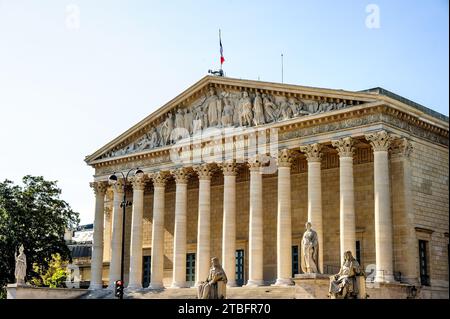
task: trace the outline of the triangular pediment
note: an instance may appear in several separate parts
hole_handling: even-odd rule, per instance
[[[199,131],[211,127],[236,127],[261,126],[284,121],[343,109],[377,100],[376,94],[366,92],[357,92],[309,87],[277,83],[237,79],[215,76],[206,76],[119,136],[89,156],[84,160],[90,165],[99,161],[122,157],[140,152],[147,152],[171,145],[177,139],[187,134],[194,135]]]

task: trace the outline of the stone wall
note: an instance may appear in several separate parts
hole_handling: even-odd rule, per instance
[[[414,214],[414,225],[417,237],[416,244],[418,239],[429,240],[429,263],[432,286],[443,286],[448,288],[448,252],[449,212],[449,155],[448,150],[425,142],[415,141],[413,144],[413,150],[411,156],[411,190]]]

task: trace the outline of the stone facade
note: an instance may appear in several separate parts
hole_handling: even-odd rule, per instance
[[[343,251],[350,250],[357,255],[371,282],[388,287],[419,286],[425,282],[419,266],[419,240],[426,240],[429,285],[423,287],[422,297],[440,297],[448,288],[448,123],[389,96],[367,92],[348,92],[212,77],[208,76],[137,125],[85,159],[96,171],[93,185],[96,195],[95,234],[92,273],[91,288],[96,289],[109,283],[117,277],[117,248],[122,238],[113,230],[121,225],[114,218],[118,203],[114,196],[121,193],[107,186],[108,175],[118,171],[126,171],[138,167],[144,171],[142,198],[136,194],[137,185],[134,180],[127,185],[126,196],[134,205],[126,208],[125,239],[125,281],[134,289],[141,288],[142,269],[136,269],[142,262],[142,256],[152,256],[152,270],[150,288],[186,287],[183,255],[196,253],[196,282],[201,281],[211,257],[216,256],[230,264],[230,250],[222,249],[232,241],[231,250],[244,250],[244,285],[292,284],[291,248],[297,246],[299,253],[305,222],[311,221],[319,236],[320,254],[320,271],[329,274],[339,271]],[[211,116],[211,124],[219,128],[225,142],[230,141],[238,162],[225,165],[224,158],[207,157],[195,163],[183,161],[184,151],[194,159],[197,145],[210,151],[220,149],[226,154],[226,146],[188,138],[189,143],[169,141],[167,131],[168,112],[187,114],[174,109],[181,106],[201,110],[202,93],[206,96],[204,103],[221,109],[241,91],[250,93],[235,100],[235,110],[242,106],[242,119],[224,118],[222,126],[215,116],[207,107],[204,116]],[[270,111],[280,109],[276,119],[261,124],[261,116],[251,126],[245,117],[248,104],[256,109],[260,92],[272,96]],[[276,170],[270,171],[250,156],[253,151],[265,155],[270,153],[274,159]],[[158,143],[151,142],[155,127],[161,132]],[[238,160],[243,140],[245,147],[244,160]],[[174,267],[174,253],[181,257],[182,263]],[[216,99],[209,90],[212,86],[220,93]],[[246,122],[252,130],[241,130]],[[276,146],[268,141],[276,135]],[[231,136],[224,130],[233,126]],[[187,124],[188,135],[195,135]],[[281,196],[286,189],[291,196]],[[228,264],[224,270],[235,271]],[[114,263],[111,277],[110,263]]]

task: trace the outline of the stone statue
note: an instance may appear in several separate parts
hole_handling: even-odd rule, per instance
[[[230,103],[229,99],[225,98],[224,99],[224,103],[225,105],[223,111],[222,117],[221,119],[223,128],[224,127],[228,127],[233,126],[234,108]]]
[[[221,112],[221,102],[217,95],[216,95],[215,91],[213,87],[210,87],[208,94],[208,97],[205,102],[206,102],[205,110],[206,110],[208,117],[208,125],[211,126],[217,126],[219,123],[219,112]]]
[[[149,141],[149,148],[154,148],[158,146],[159,142],[159,138],[157,129],[154,127],[153,126],[149,133],[150,138]]]
[[[203,129],[204,125],[203,126],[204,118],[204,114],[200,107],[195,110],[195,118],[193,122],[193,134],[195,134]]]
[[[184,125],[185,129],[190,133],[188,134],[192,134],[193,130],[193,114],[188,110],[190,109],[186,109],[184,117]]]
[[[265,118],[267,122],[271,122],[275,121],[277,117],[276,114],[276,106],[270,99],[268,95],[264,94],[262,96],[264,109],[265,117]]]
[[[261,96],[259,92],[256,92],[256,95],[254,101],[254,106],[253,104],[254,110],[254,124],[257,125],[265,124],[264,111],[263,102]]]
[[[334,299],[352,298],[356,298],[359,292],[358,290],[358,286],[356,282],[356,275],[365,276],[364,272],[357,261],[352,255],[351,251],[346,251],[344,254],[344,260],[339,273],[330,277],[329,296]]]
[[[281,118],[284,120],[290,119],[292,116],[292,111],[290,105],[289,105],[286,97],[282,95],[280,104]]]
[[[176,114],[175,117],[175,128],[185,128],[185,124],[183,111],[180,107],[180,109],[178,109]]]
[[[25,284],[26,269],[27,267],[26,260],[26,256],[24,253],[24,248],[23,244],[22,244],[19,249],[19,255],[15,254],[15,262],[16,260],[15,269],[15,273],[16,283],[19,284]]]
[[[307,115],[309,114],[306,104],[302,101],[300,101],[297,109],[297,115],[300,116]]]
[[[198,299],[226,299],[226,291],[227,277],[217,257],[213,257],[211,261],[212,261],[212,266],[210,270],[209,275],[206,281],[201,283],[198,287]]]
[[[291,96],[288,100],[288,104],[291,110],[292,117],[293,116],[297,116],[298,114],[298,107],[296,101],[296,99],[292,97]]]
[[[319,263],[318,262],[318,252],[319,248],[318,237],[316,231],[312,230],[312,226],[310,222],[305,223],[306,229],[303,235],[301,249],[301,268],[304,273],[319,273],[318,268]]]
[[[248,94],[248,92],[244,91],[241,98],[239,102],[239,113],[240,111],[239,118],[239,125],[242,126],[251,126],[252,124],[253,117],[252,108],[252,103],[250,98]]]
[[[172,114],[173,113],[169,112],[166,119],[163,123],[161,127],[161,143],[162,145],[166,145],[170,143],[170,136],[172,131],[174,127],[173,118],[172,119]]]

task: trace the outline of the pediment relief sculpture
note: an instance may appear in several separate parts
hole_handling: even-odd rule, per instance
[[[270,94],[257,91],[256,92],[218,89],[210,85],[205,95],[197,99],[188,105],[183,104],[169,111],[156,120],[149,130],[144,134],[125,147],[113,150],[105,154],[102,158],[114,157],[170,145],[175,143],[181,139],[197,134],[203,130],[213,127],[220,128],[243,127],[257,126],[287,120],[292,118],[327,112],[348,107],[344,102],[321,102],[314,100],[306,100],[290,96]]]

